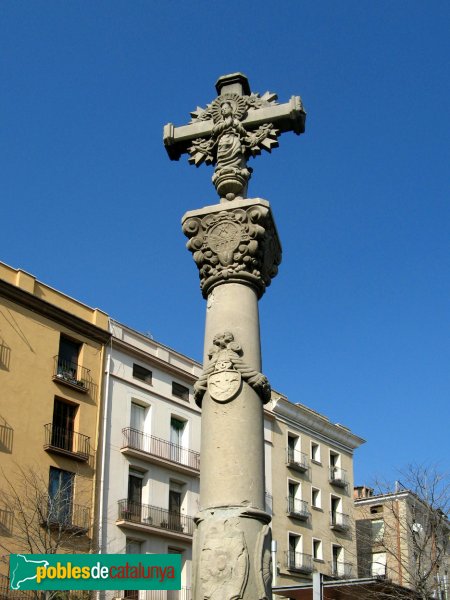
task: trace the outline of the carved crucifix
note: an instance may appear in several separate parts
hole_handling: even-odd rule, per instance
[[[292,96],[289,102],[278,105],[276,94],[268,92],[261,96],[256,93],[251,93],[247,78],[241,72],[220,77],[215,85],[219,96],[203,109],[199,107],[191,113],[192,120],[188,125],[177,127],[170,123],[164,127],[164,143],[169,156],[173,160],[178,160],[183,153],[189,153],[189,162],[197,166],[203,163],[216,166],[212,180],[220,197],[232,200],[237,196],[245,196],[252,170],[247,164],[248,157],[260,155],[262,150],[270,151],[278,146],[278,135],[291,130],[298,135],[304,132],[306,114],[299,96]]]

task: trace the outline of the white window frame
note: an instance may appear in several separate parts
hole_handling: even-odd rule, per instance
[[[323,561],[323,542],[321,539],[312,537],[312,552],[313,560],[319,561]],[[320,550],[317,557],[314,556],[314,542],[318,542],[319,544],[319,550]]]
[[[317,488],[313,486],[311,488],[311,507],[318,509],[322,509],[322,493],[320,488]],[[318,504],[314,504],[313,495],[314,490],[318,492]]]
[[[313,442],[315,441],[311,440],[310,445],[310,454],[311,460],[315,462],[313,463],[317,463],[321,464],[321,445],[317,442]],[[317,455],[319,456],[314,457],[313,454],[313,446],[317,448]]]

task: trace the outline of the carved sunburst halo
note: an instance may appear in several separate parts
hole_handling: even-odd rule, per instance
[[[221,106],[225,101],[229,102],[233,109],[233,116],[242,121],[248,110],[254,110],[265,106],[277,104],[277,94],[267,91],[261,96],[257,93],[252,93],[248,96],[243,96],[233,93],[225,93],[214,100],[204,108],[198,107],[190,113],[192,118],[190,122],[204,121],[213,119],[215,123],[221,120],[222,116],[220,110]]]

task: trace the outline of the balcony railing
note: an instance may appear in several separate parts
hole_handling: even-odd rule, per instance
[[[298,499],[294,497],[287,497],[287,511],[290,516],[303,520],[310,518],[310,513],[308,509],[308,504],[306,501]]]
[[[330,514],[330,527],[335,530],[340,531],[345,531],[349,530],[350,526],[350,519],[349,515],[343,513],[332,511]]]
[[[312,557],[311,555],[296,552],[292,551],[286,551],[286,567],[288,570],[300,572],[307,574],[312,573],[313,570]]]
[[[56,426],[50,423],[45,425],[45,438],[44,449],[66,455],[69,454],[74,458],[81,461],[88,461],[90,453],[90,437],[68,429]]]
[[[27,591],[13,590],[10,589],[10,579],[4,575],[0,575],[0,600],[35,600],[38,596],[39,593],[31,590]]]
[[[130,427],[122,429],[123,437],[123,448],[127,447],[173,462],[177,463],[195,470],[199,471],[200,467],[200,455],[199,453],[151,435]]]
[[[334,485],[341,487],[347,487],[348,483],[347,476],[347,471],[338,467],[330,467],[329,472],[329,482]]]
[[[191,600],[192,595],[191,588],[181,588],[181,590],[157,590],[131,591],[127,592],[122,590],[115,592],[115,598],[119,598],[125,600]]]
[[[192,517],[180,513],[167,510],[162,508],[130,501],[123,499],[118,502],[118,520],[122,520],[134,523],[137,523],[169,531],[183,533],[192,536],[194,529],[194,522]]]
[[[301,472],[307,471],[308,467],[308,458],[306,454],[294,449],[290,447],[287,447],[287,465],[291,468]]]
[[[81,534],[85,534],[89,530],[90,522],[90,511],[89,507],[68,503],[66,498],[58,501],[50,499],[49,504],[42,519],[41,525],[53,529],[60,529],[68,531],[72,533]]]
[[[353,574],[353,564],[340,561],[333,561],[331,564],[331,573],[332,577],[344,579],[348,579],[352,578]]]
[[[76,363],[65,360],[58,355],[54,357],[54,367],[53,380],[64,384],[83,392],[87,392],[89,387],[90,379],[90,370],[84,367],[82,367]]]

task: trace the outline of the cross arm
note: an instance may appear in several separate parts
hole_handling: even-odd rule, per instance
[[[183,153],[187,153],[192,141],[198,138],[206,137],[211,134],[213,126],[213,119],[209,120],[203,121],[182,126],[176,127],[171,123],[165,124],[163,132],[163,139],[166,150],[171,160],[178,160]]]
[[[264,124],[271,123],[281,133],[292,131],[298,135],[305,131],[305,121],[306,115],[299,96],[292,96],[289,102],[261,107],[257,109],[248,111],[248,115],[242,123],[245,128],[249,130],[255,129]],[[195,139],[208,137],[212,132],[214,124],[213,119],[196,122],[187,125],[176,127],[171,123],[164,125],[163,139],[166,150],[171,160],[178,160],[182,154],[187,152]]]
[[[303,108],[301,100],[299,96],[292,96],[289,102],[281,104],[277,104],[270,106],[262,107],[256,110],[251,110],[243,122],[245,129],[254,129],[266,123],[271,123],[281,133],[292,131],[298,135],[305,132],[305,124],[306,114]]]

